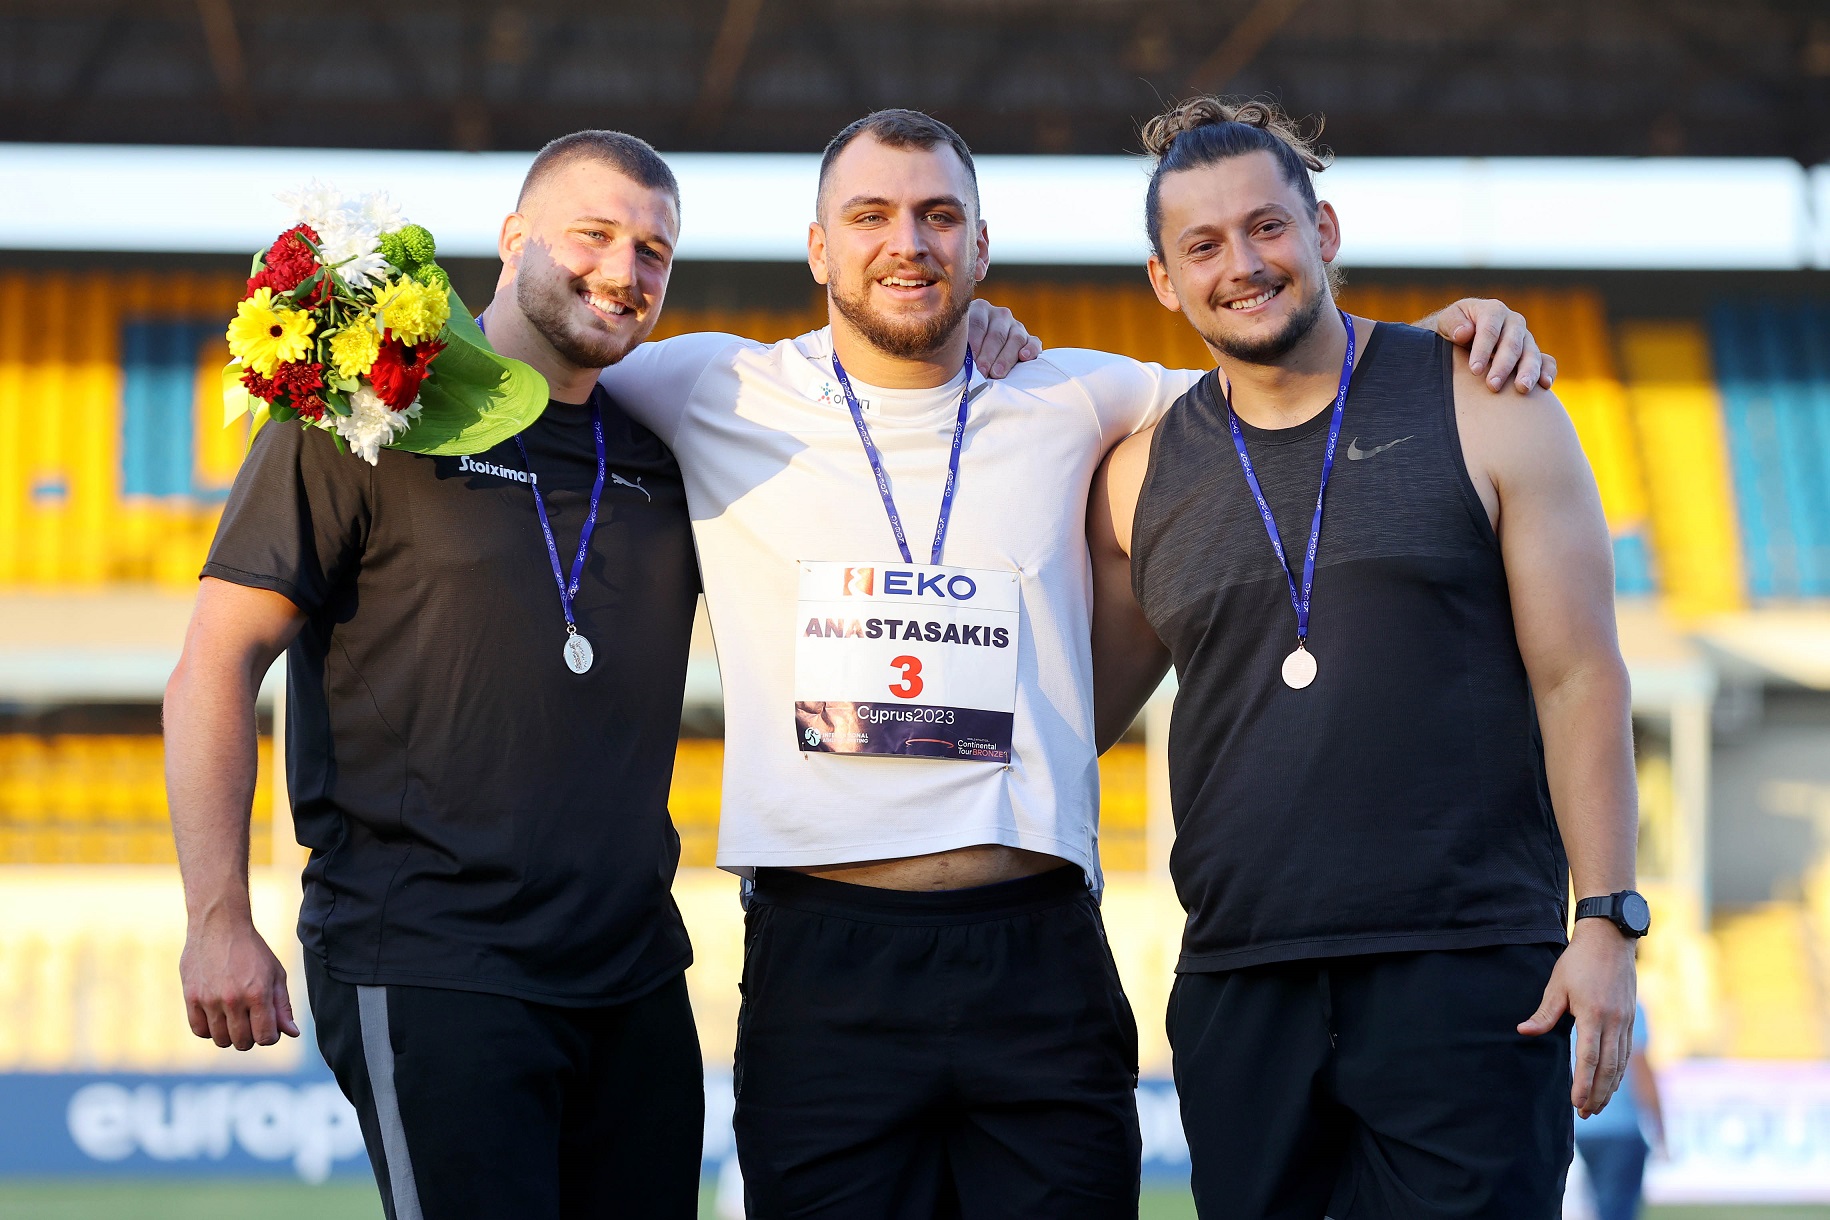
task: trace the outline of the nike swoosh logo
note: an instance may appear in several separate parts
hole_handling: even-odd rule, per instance
[[[1365,450],[1360,449],[1357,444],[1357,436],[1351,440],[1346,456],[1351,460],[1360,460],[1372,457],[1399,444],[1414,438],[1414,434]]]

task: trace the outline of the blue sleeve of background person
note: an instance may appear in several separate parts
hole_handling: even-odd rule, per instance
[[[1641,1129],[1641,1112],[1628,1081],[1624,1081],[1601,1113],[1586,1119],[1577,1117],[1576,1134],[1578,1138],[1613,1137],[1639,1134]],[[1631,1052],[1636,1056],[1646,1053],[1649,1034],[1646,1013],[1642,1005],[1637,1006]],[[1577,1041],[1572,1033],[1572,1067]]]

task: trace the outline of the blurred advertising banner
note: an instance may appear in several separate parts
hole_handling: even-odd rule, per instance
[[[0,1177],[294,1176],[307,1181],[369,1172],[355,1113],[320,1066],[283,1077],[107,1074],[0,1074]],[[1651,1202],[1830,1202],[1830,1064],[1695,1060],[1661,1072],[1670,1156],[1649,1169],[1646,1195]],[[1189,1161],[1171,1081],[1145,1078],[1138,1093],[1146,1182],[1163,1185],[1187,1178]],[[708,1073],[704,1168],[725,1195],[741,1190],[730,1123],[733,1103],[729,1075]]]
[[[336,1173],[369,1172],[356,1114],[327,1073],[285,1076],[0,1074],[0,1176],[41,1177],[169,1177],[293,1175],[317,1183]]]
[[[1718,1060],[1678,1062],[1658,1074],[1666,1121],[1668,1160],[1654,1160],[1647,1169],[1646,1196],[1650,1202],[1830,1202],[1830,1062]]]

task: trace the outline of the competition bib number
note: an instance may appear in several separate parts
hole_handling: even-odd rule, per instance
[[[802,752],[971,760],[1003,764],[1011,760],[1020,626],[1018,577],[1016,572],[892,563],[801,562],[795,674],[796,732]]]

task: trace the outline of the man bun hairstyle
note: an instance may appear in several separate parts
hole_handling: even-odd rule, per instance
[[[1328,168],[1333,154],[1315,143],[1323,124],[1318,117],[1313,132],[1308,135],[1272,101],[1236,100],[1203,95],[1182,101],[1147,122],[1141,131],[1145,150],[1155,161],[1146,196],[1146,224],[1153,253],[1162,259],[1160,185],[1166,175],[1261,151],[1272,154],[1286,182],[1299,192],[1312,219],[1318,212],[1318,202],[1310,175]]]
[[[868,134],[887,147],[902,149],[916,148],[928,150],[943,144],[951,147],[965,167],[971,187],[971,203],[976,211],[979,202],[976,169],[969,146],[957,132],[947,124],[923,112],[900,108],[891,108],[876,111],[847,125],[826,146],[820,164],[816,207],[823,207],[825,186],[830,167],[847,146],[861,136]]]
[[[526,174],[517,201],[517,211],[540,184],[556,172],[576,160],[592,160],[609,166],[646,188],[668,192],[673,200],[677,220],[680,210],[680,193],[677,181],[671,169],[653,147],[641,138],[621,132],[597,129],[588,129],[559,137],[546,144],[535,157]]]

